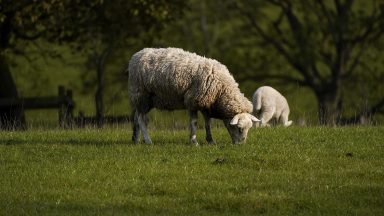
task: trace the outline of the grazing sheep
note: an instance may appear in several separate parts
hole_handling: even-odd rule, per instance
[[[293,121],[288,121],[288,118],[290,111],[286,98],[273,88],[268,86],[264,86],[257,89],[254,94],[252,99],[253,107],[253,114],[257,116],[259,112],[258,118],[259,117],[261,121],[261,126],[269,125],[268,122],[273,118],[282,123],[286,127],[291,125]]]
[[[252,126],[252,122],[261,121],[249,113],[252,113],[252,104],[240,91],[236,82],[226,67],[215,60],[207,58],[176,48],[146,48],[133,55],[129,63],[129,93],[132,106],[135,110],[133,132],[132,139],[135,144],[139,141],[140,130],[142,131],[143,137],[145,143],[152,143],[148,134],[145,121],[146,115],[152,108],[165,109],[165,110],[188,109],[190,118],[190,142],[197,145],[196,133],[197,121],[197,112],[201,111],[205,119],[206,139],[207,143],[214,143],[211,132],[211,118],[215,118],[222,119],[232,139],[233,143],[239,143],[246,140],[248,131]]]

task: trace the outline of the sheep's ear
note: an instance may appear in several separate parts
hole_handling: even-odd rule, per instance
[[[262,120],[260,120],[254,116],[250,114],[249,115],[250,117],[253,122],[259,122]]]
[[[239,116],[240,115],[235,115],[231,121],[230,120],[230,125],[237,125],[238,124]]]

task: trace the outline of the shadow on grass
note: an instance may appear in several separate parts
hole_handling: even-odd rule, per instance
[[[17,145],[34,144],[32,145],[41,144],[56,144],[79,145],[95,145],[99,146],[108,145],[114,145],[119,144],[132,146],[141,145],[148,145],[142,142],[142,137],[138,144],[133,144],[130,131],[125,132],[113,131],[93,131],[89,132],[85,131],[70,131],[60,132],[62,131],[54,132],[39,132],[41,131],[34,132],[0,133],[0,145]],[[157,146],[170,145],[178,145],[195,146],[190,144],[187,132],[185,130],[175,131],[153,131],[151,135],[153,141],[153,145]],[[229,137],[221,138],[218,132],[217,135],[216,145],[212,146],[218,146],[225,145],[230,142]],[[199,132],[199,142],[200,146],[211,146],[205,141],[203,132]]]
[[[124,139],[118,140],[107,140],[87,139],[88,140],[80,139],[79,140],[73,139],[27,139],[29,140],[20,139],[0,138],[0,145],[16,145],[37,144],[54,144],[75,145],[94,145],[98,146],[111,145],[116,145],[120,144],[129,145],[135,145],[129,140]]]
[[[161,139],[163,140],[158,140],[154,139],[154,144],[147,144],[140,142],[136,144],[132,142],[130,138],[114,139],[113,140],[103,139],[92,138],[88,139],[72,139],[74,138],[66,139],[67,138],[61,139],[54,138],[44,139],[35,139],[37,138],[30,139],[8,138],[0,138],[0,145],[25,145],[48,144],[52,144],[75,145],[93,145],[97,146],[114,145],[120,145],[135,146],[139,145],[148,146],[152,146],[177,145],[196,146],[190,144],[185,140],[175,140],[171,139],[167,140]],[[212,145],[204,143],[199,146],[215,146],[217,145]]]

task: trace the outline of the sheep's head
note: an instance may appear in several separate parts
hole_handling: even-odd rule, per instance
[[[254,116],[248,113],[241,113],[236,115],[231,119],[225,119],[223,120],[226,127],[231,137],[234,144],[237,144],[245,141],[247,137],[248,130],[252,127],[253,123],[253,122],[257,122],[261,121]]]

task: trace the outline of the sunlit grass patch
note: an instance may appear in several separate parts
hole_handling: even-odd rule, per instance
[[[62,130],[34,130],[23,132],[0,132],[0,212],[4,215],[52,215],[63,214],[70,215],[121,214],[150,215],[157,214],[170,215],[181,214],[194,215],[199,214],[210,215],[223,214],[238,215],[263,214],[286,215],[339,214],[380,215],[384,210],[384,174],[383,127],[344,127],[338,128],[316,127],[287,127],[251,129],[246,145],[233,145],[226,130],[222,128],[214,128],[213,133],[217,145],[209,145],[205,143],[203,130],[198,130],[199,147],[188,145],[188,130],[150,130],[155,145],[131,144],[131,132],[129,128]]]

